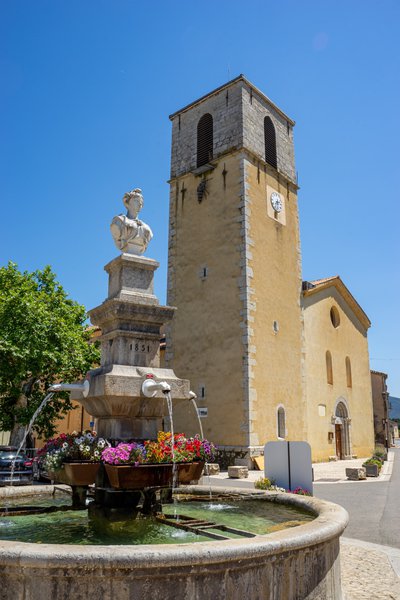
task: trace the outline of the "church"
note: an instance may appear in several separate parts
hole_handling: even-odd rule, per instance
[[[274,440],[309,441],[313,460],[344,459],[371,455],[374,445],[372,397],[367,335],[371,322],[339,276],[313,281],[302,282],[298,203],[298,189],[294,156],[294,121],[248,80],[241,75],[170,115],[172,126],[167,304],[178,309],[166,332],[165,363],[181,377],[189,379],[196,396],[205,436],[217,443],[228,465],[239,459],[251,466],[253,458],[262,454],[265,442]],[[190,406],[180,406],[175,412],[175,430],[185,430],[186,434],[198,432],[197,420]]]

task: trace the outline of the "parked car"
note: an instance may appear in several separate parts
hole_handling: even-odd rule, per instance
[[[41,457],[34,457],[33,460],[32,464],[33,472],[33,479],[36,481],[42,481],[49,482],[50,478],[48,474],[43,465],[43,460],[42,462]]]
[[[10,446],[0,446],[0,486],[11,485],[31,485],[33,481],[32,459],[21,453],[17,456],[17,448]]]

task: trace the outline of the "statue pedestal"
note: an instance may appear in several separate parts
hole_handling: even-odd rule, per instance
[[[108,263],[104,268],[109,275],[108,299],[114,298],[129,301],[127,302],[138,300],[140,304],[160,304],[157,298],[154,294],[154,273],[159,266],[158,262],[150,258],[123,253]]]
[[[145,398],[141,390],[143,381],[149,376],[156,381],[165,381],[171,386],[171,398],[177,400],[190,399],[190,390],[189,381],[178,379],[171,369],[161,369],[159,349],[162,326],[173,318],[175,307],[160,306],[157,298],[154,294],[153,274],[158,267],[157,261],[141,256],[122,254],[106,265],[105,269],[109,275],[108,298],[99,306],[88,312],[93,324],[101,328],[102,334],[98,339],[101,344],[101,367],[89,372],[90,389],[87,397],[83,399],[80,393],[73,393],[71,397],[79,401],[90,415],[97,419],[96,428],[99,436],[124,440],[136,438],[143,439],[155,438],[158,431],[162,429],[162,420],[168,413],[166,400],[163,393],[158,391],[154,398]]]

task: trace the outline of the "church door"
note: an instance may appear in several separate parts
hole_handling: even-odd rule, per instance
[[[335,427],[335,431],[336,449],[336,454],[340,460],[343,456],[342,451],[342,436],[341,425],[336,423]]]

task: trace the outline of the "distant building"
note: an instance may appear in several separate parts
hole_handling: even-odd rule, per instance
[[[375,442],[389,447],[390,443],[389,426],[389,396],[387,388],[387,374],[382,372],[371,370],[372,393],[373,401],[374,426]]]

